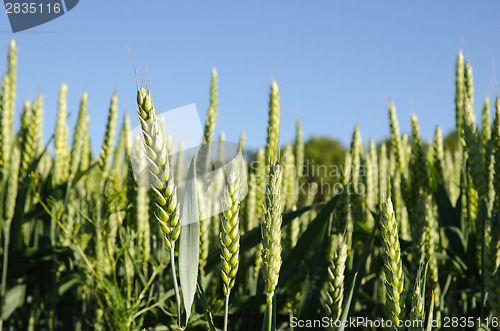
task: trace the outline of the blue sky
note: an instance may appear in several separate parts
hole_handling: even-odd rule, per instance
[[[128,112],[134,125],[138,124],[135,113],[135,77],[127,46],[135,63],[151,76],[155,104],[161,112],[195,102],[203,121],[207,109],[211,67],[217,68],[219,75],[219,115],[216,131],[223,130],[229,140],[237,141],[242,129],[247,133],[247,146],[254,148],[265,143],[270,82],[276,78],[281,91],[282,113],[282,143],[293,141],[295,133],[295,120],[301,119],[305,136],[331,136],[348,145],[354,125],[359,124],[364,143],[372,136],[377,142],[389,136],[387,101],[392,97],[395,102],[402,131],[409,131],[412,111],[418,116],[424,138],[431,139],[436,124],[448,132],[454,127],[454,67],[459,48],[473,65],[477,110],[485,96],[495,97],[499,93],[498,80],[500,61],[500,1],[482,1],[480,6],[471,1],[425,1],[421,2],[395,1],[255,1],[247,2],[211,1],[81,1],[73,10],[58,19],[28,31],[11,34],[6,14],[0,12],[0,54],[7,54],[9,39],[14,36],[19,47],[18,110],[25,98],[32,99],[42,92],[46,99],[45,138],[54,129],[58,90],[61,82],[68,84],[69,126],[73,130],[81,93],[88,91],[93,151],[97,152],[103,139],[109,103],[114,90],[118,92],[120,113]],[[7,65],[0,61],[0,71]]]

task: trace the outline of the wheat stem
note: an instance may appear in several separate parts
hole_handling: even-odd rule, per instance
[[[146,152],[146,156],[149,162],[149,172],[151,183],[151,187],[155,195],[156,208],[155,217],[159,223],[164,235],[165,242],[168,249],[170,249],[170,259],[171,273],[175,292],[178,322],[179,328],[181,324],[180,305],[180,297],[177,282],[175,267],[175,258],[174,254],[175,242],[178,238],[180,234],[179,206],[173,176],[169,162],[168,153],[163,140],[162,133],[158,125],[156,110],[153,103],[150,90],[142,87],[137,92],[138,113],[143,135],[144,145]]]

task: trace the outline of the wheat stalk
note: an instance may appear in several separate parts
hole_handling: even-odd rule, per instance
[[[388,173],[389,169],[387,155],[387,151],[386,144],[382,143],[380,147],[380,151],[378,171],[378,183],[379,187],[378,206],[380,210],[385,197],[388,195],[390,182],[388,179]]]
[[[213,68],[211,73],[210,98],[209,106],[207,112],[204,131],[204,137],[206,145],[200,149],[198,156],[199,169],[202,174],[212,168],[211,167],[210,149],[212,148],[211,144],[213,139],[217,117],[218,109],[217,80],[217,72],[215,68]],[[198,208],[200,223],[200,235],[199,258],[199,263],[201,274],[203,275],[210,247],[210,239],[212,227],[210,227],[211,223],[211,212],[212,206],[211,201],[207,197],[206,187],[203,184],[198,186]]]
[[[82,144],[81,157],[79,165],[79,170],[83,172],[87,170],[89,168],[91,160],[92,160],[92,152],[90,144],[89,127],[90,117],[88,116],[84,126],[83,127],[82,132],[83,130],[82,137],[83,142]]]
[[[351,246],[354,226],[352,217],[351,198],[349,194],[348,185],[350,185],[351,179],[352,160],[350,152],[346,151],[345,155],[344,164],[344,173],[342,178],[342,182],[344,190],[340,194],[340,198],[338,203],[335,209],[336,216],[339,221],[339,232],[341,229],[345,229],[345,237],[347,245],[347,254],[349,255],[352,247]]]
[[[365,222],[365,214],[363,210],[365,206],[365,200],[366,196],[364,190],[360,189],[363,184],[363,178],[361,178],[360,173],[362,165],[362,159],[363,149],[361,136],[359,126],[356,125],[352,137],[350,150],[351,162],[351,167],[350,169],[351,173],[349,182],[350,190],[345,190],[348,195],[353,222]],[[351,255],[351,246],[348,249],[348,255]],[[348,242],[352,242],[349,234],[348,236]],[[349,228],[348,232],[351,231]]]
[[[149,165],[149,172],[152,189],[154,193],[156,206],[155,217],[159,224],[164,234],[165,243],[170,252],[170,258],[171,274],[174,286],[176,301],[178,324],[180,328],[180,295],[177,283],[175,267],[175,253],[174,255],[175,241],[179,238],[180,232],[179,203],[177,201],[176,187],[174,183],[173,174],[169,163],[168,152],[165,147],[161,130],[158,125],[157,114],[149,88],[140,87],[137,91],[138,114],[142,130],[145,150]]]
[[[348,246],[345,237],[342,237],[338,243],[334,240],[332,240],[332,245],[337,244],[336,250],[332,247],[333,255],[327,270],[328,272],[328,280],[326,285],[325,298],[326,296],[325,308],[330,318],[336,321],[339,319],[342,311],[342,304],[344,292],[344,276],[346,264]]]
[[[114,145],[114,141],[116,128],[116,124],[118,113],[118,98],[116,93],[113,93],[108,114],[108,118],[107,123],[105,137],[102,145],[98,162],[104,178],[108,175],[111,168],[112,160],[113,155],[112,152]]]
[[[420,135],[420,130],[417,118],[415,114],[411,114],[412,137],[411,141],[412,143],[410,161],[410,174],[412,182],[412,203],[414,204],[421,190],[427,193],[430,189],[430,176],[428,171],[426,158]]]
[[[300,178],[303,176],[304,156],[304,143],[303,138],[302,125],[300,120],[299,119],[296,123],[296,137],[294,145],[295,161],[297,178],[300,182]]]
[[[489,140],[490,142],[491,136],[491,129],[490,116],[491,118],[490,109],[490,100],[488,96],[486,96],[484,100],[484,103],[482,113],[482,121],[481,126],[482,124],[481,135],[481,142],[483,149],[483,157],[485,157],[484,152],[486,151]]]
[[[249,231],[258,226],[257,203],[257,185],[256,176],[254,173],[250,173],[249,188],[248,194],[246,200],[246,223],[244,223],[244,228],[245,232]]]
[[[436,299],[434,302],[434,311],[437,319],[440,320],[440,302],[441,290],[439,282],[439,270],[437,257],[435,253],[436,249],[439,244],[439,234],[436,223],[436,215],[435,206],[432,202],[432,195],[427,194],[424,201],[426,206],[425,211],[424,236],[425,258],[428,262],[428,270],[429,272],[428,277],[430,288],[435,295]]]
[[[474,109],[474,97],[473,76],[473,72],[472,67],[468,61],[466,61],[464,67],[464,75],[465,97],[464,102],[467,102],[467,99],[470,104],[472,109]]]
[[[124,162],[128,143],[128,138],[130,130],[130,121],[127,113],[124,113],[123,121],[117,146],[114,152],[113,161],[113,167],[111,172],[115,177],[120,177],[121,169],[127,164]]]
[[[34,156],[34,146],[30,130],[30,126],[32,121],[33,112],[31,106],[31,104],[27,99],[24,104],[22,116],[21,121],[21,130],[19,134],[19,143],[21,151],[21,156],[19,170],[19,178],[23,179],[27,175],[27,171],[29,167],[30,163]]]
[[[493,175],[493,181],[490,180],[490,190],[495,191],[491,215],[486,219],[485,240],[485,271],[484,275],[486,288],[488,292],[488,302],[492,310],[494,316],[500,315],[500,287],[498,286],[500,279],[500,269],[498,264],[498,260],[500,256],[500,237],[498,233],[499,229],[499,225],[498,221],[500,217],[500,179],[500,101],[497,95],[495,102],[495,117],[492,130],[492,134],[491,145],[493,160],[490,165],[493,169],[489,176]]]
[[[272,308],[272,301],[275,289],[277,285],[282,261],[281,258],[281,229],[283,205],[283,201],[281,189],[282,173],[282,167],[276,163],[269,166],[269,175],[264,206],[264,220],[262,226],[262,253],[263,275],[267,306]]]
[[[14,119],[13,121],[15,107],[16,85],[17,61],[17,47],[15,41],[11,38],[8,59],[8,68],[7,72],[3,78],[0,93],[0,169],[2,169],[0,176],[0,181],[9,174],[10,158],[14,146]]]
[[[69,129],[67,123],[67,102],[66,98],[67,92],[67,87],[65,84],[61,84],[59,95],[57,119],[54,137],[55,156],[54,161],[54,184],[59,185],[66,181],[69,175],[70,157],[70,153],[67,140],[68,142]]]
[[[279,89],[276,81],[273,81],[271,85],[270,99],[269,104],[269,118],[267,132],[267,138],[265,152],[265,161],[266,166],[269,166],[278,159],[277,157],[279,153],[279,145],[280,123],[281,110]]]
[[[184,161],[184,142],[180,141],[178,145],[175,167],[174,175],[174,179],[176,183],[179,183],[183,177],[185,171],[184,166],[185,168]]]
[[[304,205],[307,206],[314,204],[314,200],[318,191],[318,184],[315,182],[313,182],[309,184],[309,188],[311,188],[306,191],[306,195],[304,201]],[[306,230],[309,223],[309,222],[315,218],[316,212],[313,208],[312,210],[305,214],[301,215],[299,223],[300,223],[300,233],[302,233]]]
[[[239,201],[240,181],[237,177],[234,172],[231,172],[227,179],[227,190],[224,195],[224,205],[229,208],[221,214],[220,229],[220,237],[219,235],[221,252],[221,273],[224,286],[224,295],[228,295],[231,289],[234,285],[234,279],[238,269],[239,259],[239,240],[240,236],[239,223]]]
[[[137,239],[138,244],[144,266],[147,266],[151,253],[151,234],[149,216],[149,208],[150,204],[147,184],[144,177],[138,177],[136,182],[134,175],[133,168],[142,169],[147,168],[147,160],[142,155],[142,150],[140,147],[140,137],[138,135],[130,152],[130,157],[127,158],[128,167],[127,186],[127,199],[130,205],[129,206],[131,222],[136,229]]]
[[[295,158],[293,153],[293,149],[291,145],[287,145],[284,150],[282,159],[283,169],[283,182],[282,180],[283,191],[285,195],[285,211],[291,211],[295,210],[297,203],[297,191],[296,184],[297,182],[295,164]]]
[[[2,80],[0,95],[0,168],[2,169],[1,180],[7,176],[10,163],[10,155],[11,149],[13,142],[13,118],[12,120],[13,113],[11,113],[9,108],[10,84],[10,79],[8,75],[5,75]]]
[[[366,198],[367,202],[367,206],[372,210],[374,210],[378,204],[379,198],[378,168],[379,168],[377,151],[374,139],[370,139],[369,144],[369,153],[367,157],[366,167],[367,181],[367,196]],[[372,212],[368,211],[370,214]]]
[[[386,289],[386,308],[388,317],[393,323],[393,325],[397,325],[400,319],[404,319],[405,312],[404,303],[404,276],[402,266],[401,253],[399,239],[397,222],[395,218],[392,202],[390,198],[386,198],[388,199],[383,203],[380,221],[381,225],[381,231],[384,253],[383,255],[385,267],[384,271],[386,279],[385,285]]]
[[[240,231],[239,227],[240,189],[240,179],[235,172],[231,172],[228,176],[226,186],[227,190],[224,191],[224,207],[227,208],[221,215],[220,224],[220,233],[219,238],[221,253],[221,275],[223,283],[224,294],[226,298],[225,302],[224,329],[226,331],[228,322],[228,311],[230,291],[234,285],[235,279],[239,264],[239,249]]]
[[[264,213],[263,202],[265,198],[267,177],[266,176],[266,164],[265,149],[261,147],[257,152],[255,173],[256,179],[256,197],[257,201],[256,212],[258,224],[260,225],[264,217]],[[256,280],[262,264],[262,254],[255,254],[254,277],[255,275]],[[257,250],[258,252],[262,251],[262,243],[259,243]]]
[[[436,170],[436,172],[438,176],[438,180],[443,181],[444,181],[444,156],[443,141],[441,128],[437,125],[435,131],[435,136],[433,144],[433,156],[434,166]]]
[[[422,264],[421,264],[418,271],[417,276],[414,287],[412,299],[412,307],[410,313],[409,319],[412,321],[421,321],[423,326],[425,319],[425,275],[427,270],[426,266],[424,273],[424,278],[422,281]],[[422,326],[421,328],[415,327],[410,327],[408,331],[423,331],[424,329]]]
[[[155,215],[165,236],[165,240],[168,248],[172,249],[180,233],[179,206],[177,201],[176,188],[173,179],[173,174],[168,159],[168,153],[164,145],[161,131],[158,126],[156,109],[154,107],[150,91],[141,86],[137,93],[137,102],[139,109],[138,113],[143,134],[144,144],[148,161],[151,186],[154,191],[157,209]]]
[[[78,117],[74,132],[73,143],[71,151],[70,164],[70,179],[73,179],[76,174],[83,159],[82,153],[85,141],[85,135],[87,134],[89,122],[88,107],[88,95],[86,92],[82,95]]]
[[[455,107],[456,123],[457,135],[460,140],[462,134],[463,122],[464,92],[465,94],[464,77],[464,70],[463,55],[461,50],[457,58],[455,77]]]
[[[201,198],[198,202],[200,225],[200,236],[199,259],[199,263],[201,274],[203,275],[209,253],[210,247],[211,222],[211,218],[204,217],[204,211],[208,209],[208,199]],[[203,196],[205,193],[203,189],[201,184],[198,190],[198,196]]]
[[[402,177],[406,176],[404,172],[406,165],[406,154],[404,145],[401,136],[394,102],[390,100],[388,105],[389,113],[389,119],[391,135],[391,153],[390,158],[394,160],[391,162],[390,180],[391,192],[386,192],[391,195],[396,218],[400,220],[400,233],[404,239],[407,237],[409,232],[407,221],[404,215],[404,203],[402,193]]]
[[[1,201],[5,204],[0,209],[2,212],[0,214],[2,229],[5,235],[3,239],[3,257],[1,281],[0,296],[0,307],[4,307],[7,287],[7,276],[9,253],[10,240],[11,226],[14,216],[16,200],[18,192],[18,178],[20,159],[20,153],[18,148],[14,146],[10,160],[11,162],[9,175],[7,179],[5,201]],[[2,328],[4,319],[0,316],[0,331]]]
[[[10,83],[9,92],[9,108],[13,116],[15,108],[15,103],[17,84],[17,46],[15,40],[11,38],[10,42],[10,46],[8,58],[8,67],[7,74],[9,77],[9,85]]]
[[[14,145],[10,161],[11,163],[10,170],[10,174],[7,180],[4,205],[2,209],[4,214],[2,218],[8,222],[11,222],[14,216],[16,202],[16,198],[18,193],[18,178],[20,159],[20,152],[18,146]]]
[[[218,106],[217,83],[217,71],[213,67],[211,75],[210,98],[209,108],[208,108],[205,127],[204,132],[204,136],[207,143],[212,142],[215,129],[215,126],[217,118]]]
[[[404,156],[404,152],[402,147],[401,138],[398,121],[396,113],[396,109],[393,101],[390,100],[388,105],[390,121],[391,141],[391,151],[395,157],[395,164],[397,169],[403,169],[403,165],[405,164]]]
[[[256,177],[257,193],[256,191],[258,204],[257,207],[257,214],[260,222],[262,218],[263,213],[262,212],[262,206],[261,202],[263,201],[265,193],[266,188],[266,184],[267,178],[266,179],[265,156],[265,152],[264,148],[260,148],[257,152],[255,173]]]

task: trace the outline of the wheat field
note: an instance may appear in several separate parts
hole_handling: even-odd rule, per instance
[[[215,177],[213,185],[189,187],[182,177],[199,168],[211,169],[225,161],[223,152],[215,162],[200,148],[195,161],[187,164],[181,153],[169,153],[173,148],[154,105],[154,93],[144,81],[137,85],[137,117],[142,131],[135,141],[130,141],[130,120],[125,113],[122,128],[116,128],[120,116],[117,94],[111,95],[105,136],[100,151],[91,151],[87,92],[82,95],[75,128],[68,128],[66,94],[69,87],[61,83],[55,130],[51,137],[43,137],[44,117],[44,95],[22,102],[16,95],[17,67],[17,47],[12,39],[0,93],[0,251],[1,257],[0,330],[285,330],[314,329],[339,330],[359,328],[367,330],[498,329],[500,313],[500,160],[500,99],[485,99],[479,107],[474,99],[472,66],[459,54],[456,60],[455,131],[446,137],[456,143],[447,144],[438,125],[433,142],[425,142],[421,136],[417,116],[411,115],[411,132],[400,132],[395,104],[389,100],[386,113],[389,141],[363,141],[360,127],[354,128],[350,147],[346,149],[341,177],[333,190],[323,191],[324,187],[308,181],[301,122],[297,122],[296,140],[287,143],[280,140],[280,95],[277,81],[270,83],[267,141],[254,155],[245,149],[244,132],[237,148],[246,156],[236,171]],[[214,135],[218,111],[217,72],[213,70],[203,139],[217,145]],[[143,167],[147,185],[139,181],[133,167]],[[194,203],[181,193],[189,189],[199,193]],[[187,205],[198,221],[185,225]],[[476,110],[480,109],[481,122],[476,120]],[[221,213],[206,212],[220,207]],[[15,118],[21,126],[16,131]]]

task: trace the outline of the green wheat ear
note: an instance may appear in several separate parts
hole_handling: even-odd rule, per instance
[[[9,108],[13,115],[15,108],[15,103],[17,84],[17,46],[15,40],[11,38],[10,43],[10,48],[8,58],[8,69],[7,74],[9,77],[10,88],[9,89]]]
[[[388,192],[388,185],[390,182],[388,179],[388,169],[389,171],[388,163],[386,143],[382,143],[380,147],[379,165],[378,170],[378,182],[379,187],[378,206],[380,209]]]
[[[325,308],[330,318],[333,318],[335,322],[339,319],[342,311],[342,304],[344,293],[344,276],[346,264],[348,246],[345,237],[341,237],[340,242],[332,239],[332,245],[331,249],[333,253],[331,259],[330,264],[328,267],[328,277],[326,286],[325,297],[326,297]],[[332,247],[338,243],[337,247]]]
[[[386,198],[388,199],[383,203],[380,221],[381,225],[381,232],[383,244],[385,269],[384,270],[386,281],[385,285],[386,289],[386,308],[388,316],[395,326],[398,324],[399,320],[404,319],[405,314],[404,297],[404,276],[402,266],[401,254],[398,231],[398,227],[394,212],[392,203],[390,198]]]
[[[244,153],[245,149],[246,139],[246,132],[244,131],[242,131],[240,135],[239,146],[239,151],[242,153]]]
[[[300,121],[297,121],[296,126],[296,139],[294,145],[295,160],[296,170],[296,175],[299,182],[301,180],[299,179],[303,176],[304,154],[304,145],[303,136],[302,125]]]
[[[291,145],[287,145],[284,150],[282,159],[283,169],[283,175],[282,186],[285,197],[285,211],[292,211],[296,209],[297,201],[298,190],[296,188],[297,178],[296,180],[295,158],[293,153],[293,149]]]
[[[464,84],[464,70],[463,55],[461,50],[457,58],[455,76],[455,108],[456,124],[457,136],[459,140],[462,136],[463,124],[464,100],[465,87]]]
[[[474,109],[474,97],[473,76],[473,71],[472,67],[468,61],[466,61],[464,67],[464,78],[465,94],[465,98],[464,103],[468,100],[471,105],[472,109]]]
[[[83,158],[82,156],[85,142],[85,137],[88,133],[89,118],[88,111],[88,94],[84,92],[81,99],[79,112],[77,122],[75,128],[71,153],[70,170],[70,179],[73,179],[77,172],[81,162]]]
[[[492,146],[493,154],[495,158],[494,165],[494,188],[495,192],[500,192],[500,100],[497,95],[495,102],[495,116],[492,131]],[[494,210],[499,211],[500,209],[500,194],[495,194],[494,205]]]
[[[239,200],[240,184],[240,180],[233,171],[231,172],[227,179],[227,190],[224,195],[224,205],[229,208],[224,211],[221,216],[220,229],[221,264],[221,272],[224,288],[224,295],[228,295],[231,289],[234,285],[235,277],[238,270],[239,260],[239,242],[240,238],[239,219],[239,208],[240,204]]]
[[[367,206],[370,210],[374,210],[377,205],[378,205],[379,197],[378,168],[378,158],[375,141],[371,138],[369,141],[369,149],[368,154],[366,158],[366,167],[367,195],[366,193]],[[369,210],[367,214],[371,214]]]
[[[350,169],[351,173],[349,183],[351,185],[353,192],[357,191],[362,179],[360,178],[361,160],[362,149],[363,149],[361,136],[359,126],[356,125],[354,129],[350,148],[351,164]],[[365,202],[364,200],[365,198],[364,194],[360,192],[361,193],[348,194],[349,198],[349,202],[351,205],[351,210],[353,219],[357,221],[364,221],[364,216],[362,212]],[[351,242],[351,238],[348,238],[348,241]],[[350,248],[349,250],[348,255],[350,252]]]
[[[82,153],[80,162],[79,166],[79,170],[83,172],[87,170],[90,166],[92,159],[92,151],[90,143],[89,127],[90,117],[87,117],[88,121],[87,119],[85,126],[84,127],[82,150]]]
[[[124,113],[123,121],[117,146],[114,152],[113,161],[113,167],[111,173],[115,176],[119,177],[122,169],[126,164],[125,159],[126,155],[126,151],[128,143],[128,138],[130,130],[130,121],[127,113]]]
[[[177,195],[173,177],[173,173],[169,163],[168,153],[165,146],[161,131],[158,125],[157,114],[152,99],[150,91],[141,86],[137,92],[138,114],[143,134],[145,152],[149,163],[149,173],[151,182],[151,186],[154,192],[156,209],[155,216],[160,225],[165,237],[165,241],[168,249],[174,249],[175,241],[179,238],[180,232],[179,204],[177,201]]]
[[[59,95],[57,119],[54,136],[55,156],[54,163],[55,161],[54,174],[54,184],[59,185],[68,179],[70,167],[70,153],[68,143],[69,129],[67,123],[67,102],[66,98],[67,92],[67,87],[65,84],[61,84]]]
[[[282,261],[281,256],[281,229],[283,206],[283,199],[281,190],[282,184],[282,167],[278,164],[274,164],[269,167],[269,174],[265,200],[264,207],[264,220],[262,226],[262,252],[263,274],[267,305],[272,307],[272,299],[277,285]]]
[[[15,41],[11,38],[8,59],[8,69],[2,81],[0,96],[0,168],[2,168],[4,174],[0,174],[0,180],[3,176],[7,176],[10,165],[10,159],[14,146],[14,121],[15,103],[16,91],[17,69],[17,47]]]
[[[21,119],[21,130],[19,136],[19,142],[21,153],[20,165],[19,170],[19,175],[21,182],[26,175],[29,165],[34,156],[33,142],[30,136],[30,126],[32,118],[32,113],[31,104],[27,99],[24,104],[23,111]]]
[[[251,230],[258,225],[257,204],[257,183],[255,174],[251,173],[249,178],[248,191],[246,202],[246,221],[244,224],[244,231],[246,232]]]
[[[390,121],[391,141],[391,152],[394,154],[396,167],[398,169],[403,169],[403,165],[405,164],[403,146],[402,148],[401,138],[398,121],[396,113],[396,109],[393,101],[390,100],[388,105]]]
[[[411,114],[412,138],[412,143],[411,154],[410,171],[412,176],[413,202],[415,202],[417,197],[419,193],[418,189],[422,189],[424,192],[428,192],[430,189],[430,177],[427,166],[427,163],[423,146],[421,141],[419,123],[418,125],[418,120],[415,114]]]
[[[214,67],[212,70],[211,76],[210,97],[210,101],[209,108],[207,112],[205,127],[204,132],[204,136],[207,143],[210,143],[213,139],[217,117],[218,107],[217,83],[217,72]]]
[[[10,156],[11,148],[13,145],[13,112],[11,112],[9,107],[10,85],[10,79],[8,75],[4,75],[2,81],[0,95],[0,168],[2,169],[2,173],[0,174],[2,179],[7,176],[10,163]]]
[[[135,179],[133,170],[135,165],[137,169],[143,169],[147,167],[147,161],[143,156],[141,146],[140,136],[138,135],[130,142],[132,146],[129,153],[126,149],[126,158],[125,160],[128,165],[127,184],[127,199],[129,203],[129,222],[137,229],[136,233],[137,237],[137,245],[140,249],[140,255],[145,267],[146,267],[151,255],[151,236],[149,214],[149,210],[150,202],[148,192],[148,187],[142,182],[140,177]]]
[[[257,164],[255,172],[256,178],[256,186],[257,208],[257,216],[260,222],[262,218],[263,213],[262,202],[264,201],[264,197],[266,188],[266,183],[267,177],[266,177],[265,154],[265,150],[261,147],[257,152],[256,160]]]
[[[18,193],[18,177],[20,161],[20,152],[18,146],[14,145],[10,161],[11,163],[10,170],[10,174],[7,179],[6,192],[6,197],[4,203],[3,213],[4,211],[3,219],[10,223],[13,220],[14,216],[16,202],[16,198]]]
[[[445,157],[444,156],[443,141],[441,128],[437,125],[435,131],[435,136],[433,144],[433,157],[434,167],[435,167],[439,182],[444,180],[444,161]]]
[[[106,131],[103,144],[101,148],[101,151],[99,159],[99,165],[102,171],[103,176],[107,176],[111,168],[112,160],[113,155],[112,152],[114,145],[114,141],[116,128],[116,124],[118,113],[118,98],[115,92],[112,97],[108,115],[108,119],[107,124]]]
[[[278,160],[279,148],[280,122],[281,109],[280,102],[280,98],[279,89],[276,81],[273,81],[271,85],[270,99],[269,104],[269,116],[267,138],[266,146],[265,151],[265,158],[266,166],[270,165]]]

